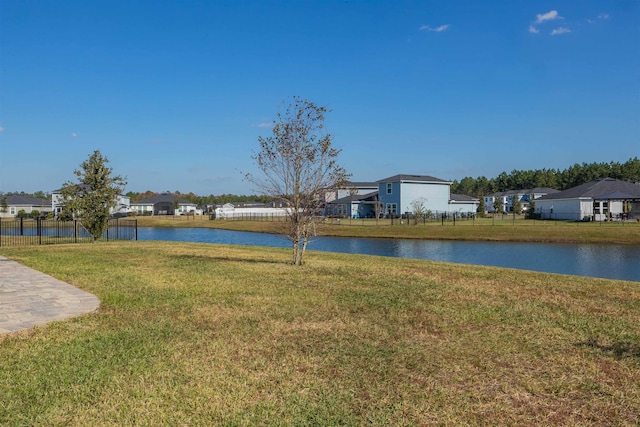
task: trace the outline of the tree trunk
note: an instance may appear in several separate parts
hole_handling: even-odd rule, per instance
[[[300,245],[299,237],[295,235],[292,239],[293,247],[293,255],[292,264],[295,265],[299,265],[300,253]]]
[[[302,240],[302,247],[300,251],[299,258],[299,265],[301,265],[303,264],[303,260],[308,242],[309,242],[309,240],[308,236],[305,235]]]

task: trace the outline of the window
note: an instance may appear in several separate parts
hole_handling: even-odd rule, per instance
[[[395,203],[387,203],[386,206],[386,213],[390,215],[396,215],[397,213],[397,204]]]
[[[14,207],[10,207],[10,212],[8,212],[12,215],[16,215],[16,208]]]
[[[392,194],[392,185],[391,183],[387,183],[386,186],[386,194]]]

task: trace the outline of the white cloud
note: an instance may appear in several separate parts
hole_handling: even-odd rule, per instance
[[[610,15],[606,13],[602,13],[598,15],[598,19],[601,19],[606,20],[610,18]]]
[[[255,127],[262,128],[269,128],[273,127],[273,124],[269,122],[263,122],[256,125],[255,126]]]
[[[536,15],[536,23],[542,23],[542,22],[550,20],[563,19],[563,17],[559,16],[557,11],[556,10],[552,10],[546,13]]]
[[[532,25],[530,25],[528,30],[530,33],[534,33],[535,34],[539,33],[539,30]]]
[[[5,128],[0,125],[0,134],[2,131],[3,133],[5,129],[3,129]]]
[[[564,27],[559,27],[551,31],[550,35],[559,35],[567,33],[569,33],[572,31],[568,28]]]
[[[72,131],[71,136],[75,138],[76,137],[79,135],[75,132],[73,132]]]
[[[434,32],[442,32],[447,30],[450,26],[450,24],[445,24],[437,27],[432,27],[429,25],[423,25],[420,27],[420,31],[425,31],[423,30]]]

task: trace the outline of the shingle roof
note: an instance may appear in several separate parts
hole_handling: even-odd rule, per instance
[[[632,196],[636,198],[640,198],[640,185],[611,178],[602,178],[556,193],[544,196],[537,200],[567,199],[578,198],[596,198],[615,193],[623,193]]]
[[[160,203],[172,203],[177,200],[180,204],[184,204],[195,205],[195,204],[183,198],[181,198],[171,194],[162,194],[154,196],[134,202],[130,203],[133,205],[139,205],[143,204],[146,205]]]
[[[15,205],[38,206],[51,207],[51,200],[37,198],[16,194],[9,194],[5,196],[0,196],[0,199],[6,197],[7,205]]]
[[[450,183],[450,181],[443,180],[432,176],[417,175],[403,174],[400,174],[390,177],[377,181],[378,183],[385,182],[401,182],[405,181],[422,182]]]
[[[470,202],[479,202],[479,199],[475,198],[471,196],[460,194],[450,194],[450,199],[451,201]]]
[[[379,183],[375,182],[362,182],[348,181],[346,186],[349,187],[372,187],[377,188]]]

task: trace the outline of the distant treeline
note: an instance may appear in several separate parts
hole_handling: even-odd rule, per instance
[[[0,191],[0,196],[4,196],[12,194],[17,195],[42,199],[47,199],[45,200],[51,199],[51,194],[46,192],[41,191],[37,191],[33,193],[27,193],[23,191],[18,192],[16,191],[4,192]]]
[[[273,201],[273,199],[269,197],[260,195],[239,195],[229,194],[215,195],[211,194],[207,196],[203,196],[197,195],[192,192],[188,193],[183,193],[179,191],[158,193],[150,191],[143,192],[145,193],[135,192],[130,192],[126,194],[130,199],[132,203],[161,194],[169,193],[175,196],[189,201],[196,204],[197,206],[216,205],[221,205],[227,203],[241,203],[254,202],[267,203]]]
[[[454,180],[451,189],[452,193],[480,197],[498,192],[510,190],[532,189],[538,187],[565,190],[599,178],[613,178],[640,184],[640,160],[635,157],[622,164],[618,162],[600,163],[588,163],[576,164],[564,170],[548,169],[520,171],[515,169],[509,173],[503,172],[494,178],[478,177],[466,177],[460,180]],[[169,193],[194,203],[199,206],[233,203],[259,202],[266,203],[273,202],[272,198],[261,195],[237,195],[229,194],[201,196],[191,193],[183,193],[178,191]],[[129,191],[126,195],[134,202],[161,194],[156,192],[148,191],[142,193]],[[47,199],[51,197],[50,193],[39,191],[34,193],[16,192],[4,193],[0,191],[0,196],[8,194],[19,194],[25,196]]]
[[[576,164],[564,170],[549,169],[535,170],[514,170],[509,173],[503,172],[496,177],[489,179],[483,176],[475,178],[466,177],[459,181],[455,180],[451,187],[451,193],[480,197],[498,192],[513,190],[532,189],[537,187],[558,189],[562,191],[600,178],[612,178],[640,184],[640,160],[635,156],[623,164],[618,162],[602,163],[588,163]]]

